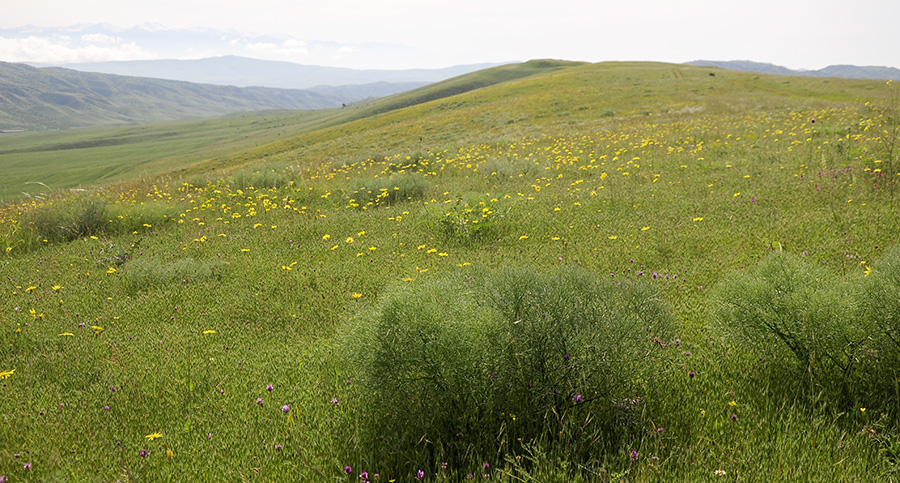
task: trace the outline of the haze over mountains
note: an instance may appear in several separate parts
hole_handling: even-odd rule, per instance
[[[900,69],[891,67],[875,66],[833,65],[818,70],[795,70],[773,64],[747,61],[723,61],[697,60],[686,63],[689,65],[711,67],[717,67],[725,69],[770,74],[815,77],[834,77],[856,79],[900,80]]]
[[[290,62],[264,60],[231,55],[193,60],[144,60],[67,64],[60,66],[81,71],[186,81],[191,82],[245,87],[254,86],[295,89],[307,89],[320,86],[338,86],[368,84],[383,82],[424,85],[502,64],[489,63],[455,66],[437,69],[377,70],[365,70],[297,64]]]

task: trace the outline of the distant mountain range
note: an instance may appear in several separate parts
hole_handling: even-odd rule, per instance
[[[721,61],[697,60],[686,63],[690,65],[708,67],[718,67],[723,69],[781,75],[817,77],[831,77],[859,79],[900,80],[900,69],[891,67],[873,66],[835,65],[816,70],[795,70],[772,64],[747,61]]]
[[[185,81],[190,82],[244,87],[255,86],[294,89],[307,89],[319,86],[341,86],[380,83],[414,83],[422,85],[439,81],[502,64],[490,63],[455,66],[439,69],[379,70],[364,70],[296,64],[289,62],[262,60],[236,56],[223,56],[193,60],[148,60],[69,64],[59,66],[80,71]]]
[[[61,129],[102,124],[130,122],[150,122],[199,117],[217,116],[233,112],[275,109],[300,110],[332,108],[366,99],[385,96],[417,87],[424,83],[377,83],[342,87],[325,87],[315,90],[281,89],[262,87],[239,87],[84,72],[56,67],[36,68],[28,65],[0,62],[0,130],[30,130]]]

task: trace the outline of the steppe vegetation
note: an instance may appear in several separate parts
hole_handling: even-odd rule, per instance
[[[896,87],[883,82],[767,76],[674,65],[638,63],[544,64],[544,73],[380,112],[372,106],[355,106],[327,122],[296,127],[291,137],[183,163],[177,171],[10,202],[0,212],[0,473],[11,481],[228,481],[866,481],[895,479],[900,457],[900,270]]]

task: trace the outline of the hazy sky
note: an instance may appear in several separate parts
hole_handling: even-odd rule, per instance
[[[621,60],[645,60],[680,62],[695,60],[748,60],[773,63],[792,68],[818,69],[833,64],[880,65],[900,67],[900,0],[591,0],[440,0],[28,0],[9,3],[0,16],[0,61],[65,63],[69,62],[161,58],[194,58],[230,54],[308,64],[363,68],[445,67],[450,65],[549,58],[590,61]]]

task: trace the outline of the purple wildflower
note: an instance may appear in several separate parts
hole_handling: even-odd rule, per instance
[[[733,413],[731,416],[731,420],[734,422],[738,421],[737,420],[737,415]]]
[[[282,450],[282,445],[280,444],[275,444],[274,448],[277,452],[278,451]]]
[[[145,458],[147,457],[149,453],[148,450],[144,449],[141,449],[139,452],[140,457]]]
[[[335,397],[334,397],[330,400],[330,404],[337,406],[339,403],[338,399]]]
[[[110,406],[106,405],[104,406],[104,410],[108,411],[110,410]]]
[[[261,406],[262,404],[263,406],[263,402],[264,402],[262,398],[260,398],[262,397],[258,398],[256,402],[257,402],[257,404]]]
[[[32,466],[32,464],[31,462],[28,462],[24,463],[24,469],[26,470],[30,470]]]
[[[634,462],[638,460],[639,456],[638,452],[636,450],[632,450],[630,454],[630,458],[632,462]]]
[[[695,377],[696,373],[693,371],[689,371],[689,377],[691,378]]]
[[[288,413],[290,410],[290,406],[286,404],[282,406],[282,410],[283,412]]]
[[[352,472],[352,467],[348,465],[344,467],[344,470],[345,474],[350,475]]]
[[[423,480],[425,475],[423,470],[418,470],[416,475],[415,478],[416,481],[420,481]]]
[[[114,392],[113,393],[117,391],[117,388],[115,386],[111,386],[110,388],[110,392]]]
[[[270,384],[266,386],[266,390],[271,392],[273,390],[273,386]]]
[[[364,471],[360,473],[360,479],[364,480],[368,480],[368,473],[365,471]]]
[[[583,397],[582,394],[575,394],[572,398],[572,399],[575,403],[579,403],[582,402]]]

